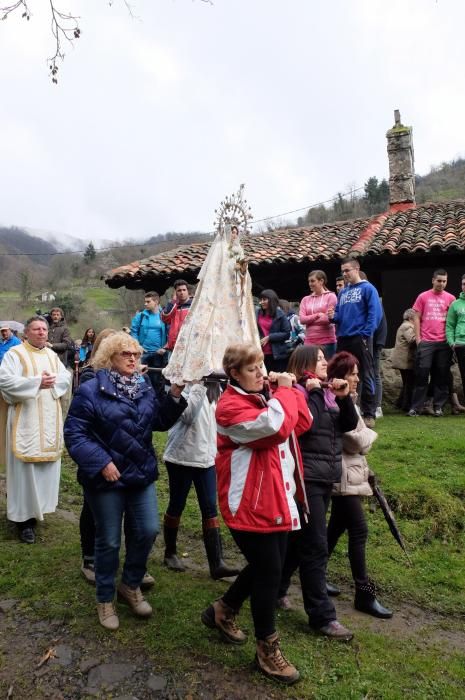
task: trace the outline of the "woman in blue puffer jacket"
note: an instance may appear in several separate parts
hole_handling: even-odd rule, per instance
[[[92,511],[96,527],[95,550],[95,572],[98,614],[100,623],[107,629],[118,629],[119,621],[114,607],[115,579],[118,567],[123,515],[126,522],[126,555],[121,582],[118,587],[118,598],[129,605],[136,616],[147,617],[152,613],[151,607],[141,594],[140,585],[146,570],[146,562],[159,528],[158,510],[154,482],[158,477],[157,459],[152,443],[152,430],[168,430],[176,421],[187,405],[181,394],[182,388],[175,385],[160,403],[150,385],[137,370],[142,350],[136,340],[122,332],[113,334],[103,340],[93,360],[96,376],[79,387],[73,399],[64,428],[66,447],[78,466],[77,479],[84,489],[85,498]]]

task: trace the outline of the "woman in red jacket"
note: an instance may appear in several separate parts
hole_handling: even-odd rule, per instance
[[[247,637],[236,625],[235,616],[249,596],[257,641],[256,662],[259,670],[270,678],[289,684],[299,679],[299,671],[282,656],[275,627],[275,609],[287,542],[287,532],[301,528],[295,497],[306,504],[301,457],[296,437],[310,428],[312,420],[303,395],[292,387],[293,376],[285,373],[275,375],[277,387],[271,400],[264,395],[263,353],[251,344],[238,344],[227,347],[223,360],[223,368],[229,379],[229,385],[219,401],[216,413],[218,437],[218,452],[216,460],[219,504],[223,519],[248,563],[226,593],[202,612],[202,623],[211,628],[217,628],[225,642],[243,644]]]

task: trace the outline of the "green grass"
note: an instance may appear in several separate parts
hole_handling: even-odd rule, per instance
[[[102,310],[115,309],[119,309],[120,304],[117,290],[111,289],[102,283],[102,287],[96,287],[82,288],[83,296],[84,294],[85,301],[94,303],[96,307]]]
[[[200,611],[226,588],[224,583],[211,581],[204,570],[194,569],[185,575],[174,574],[161,567],[162,543],[157,543],[148,567],[156,579],[156,588],[148,597],[154,608],[154,617],[148,624],[135,620],[123,610],[120,630],[108,641],[109,636],[96,624],[92,589],[79,578],[80,557],[78,527],[56,515],[48,516],[38,532],[42,540],[34,547],[20,546],[3,524],[1,530],[0,598],[19,598],[24,614],[42,618],[64,618],[76,634],[130,649],[141,647],[164,668],[183,672],[190,668],[192,656],[207,659],[237,671],[256,685],[256,698],[264,691],[278,697],[332,699],[465,698],[465,652],[414,626],[396,632],[389,621],[373,628],[370,618],[344,620],[356,629],[355,641],[349,645],[333,643],[309,633],[303,610],[278,614],[277,622],[286,654],[295,662],[304,678],[292,689],[277,688],[251,671],[254,648],[251,619],[248,605],[240,615],[241,624],[251,635],[245,647],[235,648],[219,643],[216,633],[205,629],[199,622]],[[376,425],[380,435],[369,460],[396,512],[398,523],[407,543],[414,567],[409,567],[401,551],[393,539],[379,510],[367,513],[370,531],[368,554],[370,572],[381,588],[381,599],[398,611],[403,604],[423,606],[427,615],[442,612],[441,627],[464,635],[463,603],[465,590],[464,517],[463,497],[465,490],[463,445],[464,417],[410,419],[394,414],[386,417]],[[205,561],[201,543],[201,518],[194,494],[190,495],[182,523],[179,551],[187,551],[191,560],[200,563]],[[81,496],[72,462],[64,459],[60,507],[79,513]],[[345,549],[345,541],[341,541],[330,563],[330,578],[350,591],[350,577]],[[166,473],[162,465],[158,487],[160,513],[164,512],[168,498]],[[164,435],[154,438],[160,455],[164,442]],[[229,534],[225,532],[226,550],[234,551]],[[2,523],[4,519],[4,503],[0,503]]]

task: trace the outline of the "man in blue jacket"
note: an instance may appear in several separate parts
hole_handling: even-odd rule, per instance
[[[130,335],[137,340],[144,350],[144,353],[141,358],[141,363],[148,365],[149,368],[163,368],[166,364],[165,358],[167,337],[165,324],[161,318],[160,309],[159,304],[160,300],[158,292],[150,291],[145,294],[144,301],[144,310],[136,314],[132,320],[131,324]],[[152,385],[158,396],[162,396],[164,389],[164,379],[161,372],[149,372],[149,377]]]
[[[345,285],[339,294],[336,308],[328,313],[328,317],[336,324],[337,344],[337,351],[348,351],[356,357],[359,363],[359,369],[362,386],[361,399],[360,403],[365,422],[368,427],[373,427],[375,422],[376,408],[376,383],[373,356],[373,336],[380,323],[382,316],[382,309],[377,290],[374,286],[360,277],[360,265],[358,260],[349,257],[342,260],[341,269]]]
[[[0,329],[1,340],[0,343],[0,364],[5,354],[8,350],[16,345],[22,344],[21,342],[12,332],[8,325],[3,325]]]

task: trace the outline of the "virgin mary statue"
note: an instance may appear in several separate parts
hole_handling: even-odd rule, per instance
[[[214,372],[223,373],[222,360],[226,346],[234,343],[249,342],[260,348],[260,344],[251,289],[251,280],[240,239],[241,231],[234,218],[228,220],[220,214],[217,234],[198,275],[199,283],[189,312],[181,328],[172,354],[163,374],[171,383],[184,384],[188,382],[198,381],[203,377]],[[233,195],[223,206],[226,212],[232,200],[236,208],[242,200],[242,187],[238,195]],[[243,223],[247,223],[248,214]]]

